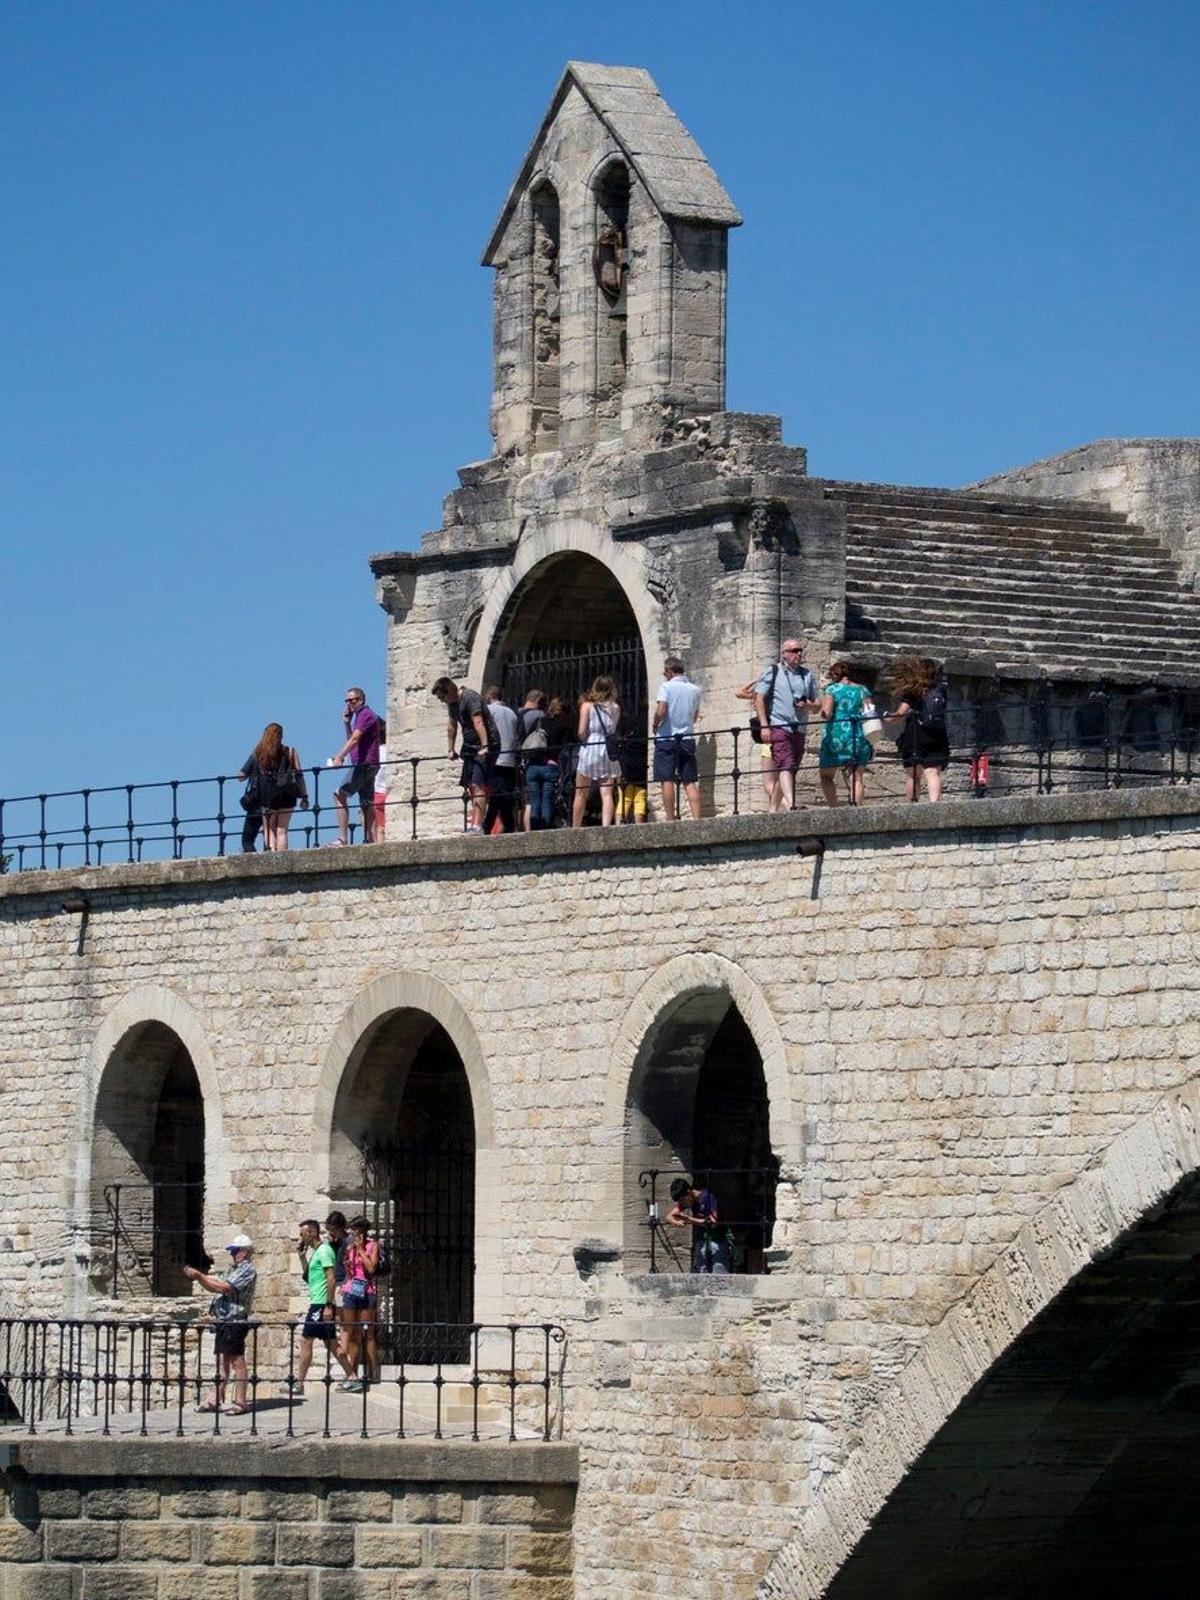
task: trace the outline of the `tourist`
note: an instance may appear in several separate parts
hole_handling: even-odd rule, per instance
[[[374,790],[380,759],[380,723],[376,713],[367,706],[365,692],[359,687],[352,687],[346,692],[343,717],[346,740],[329,762],[334,768],[341,767],[348,756],[352,769],[351,776],[335,790],[333,798],[338,817],[338,836],[331,844],[343,846],[349,844],[349,806],[352,799],[357,799],[361,810],[363,843],[373,842],[375,805]]]
[[[949,763],[950,755],[947,722],[947,690],[934,661],[924,658],[908,658],[895,662],[885,681],[896,703],[884,722],[901,724],[896,749],[906,772],[906,796],[909,801],[918,800],[923,779],[931,802],[940,801],[943,788],[943,774]]]
[[[307,1289],[308,1306],[301,1334],[297,1371],[289,1381],[291,1393],[302,1396],[316,1341],[333,1346],[332,1352],[349,1376],[354,1374],[347,1369],[336,1346],[337,1330],[335,1304],[336,1253],[330,1243],[322,1242],[319,1222],[315,1219],[307,1219],[300,1224],[297,1249]]]
[[[772,747],[768,736],[759,743],[761,780],[769,812],[777,809],[775,801],[778,790],[778,775],[774,765]],[[736,698],[755,704],[756,696],[756,680],[751,680],[734,691]]]
[[[691,1272],[728,1275],[730,1271],[730,1230],[719,1228],[719,1203],[710,1188],[699,1189],[689,1179],[677,1178],[670,1185],[671,1207],[663,1218],[667,1225],[691,1228]]]
[[[432,685],[431,692],[447,709],[449,715],[447,731],[449,759],[456,759],[456,745],[461,731],[461,765],[460,785],[471,802],[465,832],[482,835],[490,789],[491,769],[500,744],[498,729],[482,697],[478,692],[467,687],[461,687],[448,677],[441,677]]]
[[[345,1274],[342,1287],[342,1315],[346,1333],[345,1357],[350,1378],[339,1386],[348,1392],[361,1392],[364,1384],[356,1376],[361,1360],[364,1380],[374,1377],[378,1369],[378,1350],[376,1329],[377,1303],[376,1279],[379,1261],[379,1246],[369,1235],[370,1223],[364,1215],[350,1220],[346,1245],[343,1255]]]
[[[522,765],[522,783],[525,800],[522,819],[524,831],[529,832],[549,827],[552,821],[554,787],[557,780],[557,766],[551,766],[547,760],[548,740],[545,725],[547,717],[545,694],[539,689],[533,689],[526,696],[518,717],[518,736]]]
[[[214,1397],[201,1403],[197,1409],[202,1412],[241,1415],[249,1413],[247,1364],[245,1357],[249,1318],[255,1292],[257,1273],[251,1259],[253,1242],[244,1234],[238,1234],[225,1246],[230,1258],[230,1269],[223,1277],[188,1265],[182,1269],[186,1278],[197,1282],[214,1296],[209,1312],[213,1324],[215,1352],[218,1359],[218,1375]],[[232,1377],[234,1398],[228,1406],[223,1403]]]
[[[629,733],[620,740],[620,775],[617,791],[617,814],[620,824],[644,824],[648,822],[648,741],[643,733]]]
[[[282,725],[270,722],[265,728],[256,746],[236,775],[248,785],[241,801],[247,810],[247,828],[253,818],[256,826],[250,836],[249,850],[253,851],[257,827],[261,823],[265,851],[279,851],[288,849],[288,830],[292,814],[297,805],[306,808],[308,804],[307,786],[296,750],[284,743]],[[247,850],[245,828],[243,834],[243,851]]]
[[[579,744],[572,823],[576,827],[582,826],[587,804],[593,787],[598,786],[601,800],[601,826],[612,826],[615,820],[614,783],[620,772],[619,764],[609,750],[618,747],[617,732],[620,723],[621,707],[616,703],[613,679],[603,675],[597,677],[581,702],[576,732]]]
[[[865,769],[872,759],[874,750],[863,729],[864,703],[870,702],[870,690],[853,678],[851,664],[838,660],[829,667],[829,682],[821,700],[821,712],[825,725],[818,758],[820,783],[826,804],[837,805],[835,777],[839,769],[847,772],[851,805],[863,805],[865,786]]]
[[[803,757],[808,714],[818,709],[816,684],[812,674],[803,664],[803,645],[797,640],[789,637],[782,645],[779,660],[764,670],[755,684],[755,703],[764,738],[769,740],[773,764],[777,775],[777,789],[768,809],[777,812],[794,807],[794,776]]]
[[[487,688],[484,695],[485,704],[499,735],[499,746],[492,768],[489,798],[483,821],[484,833],[516,831],[516,813],[518,794],[518,769],[521,740],[518,715],[504,700],[501,686],[494,685]]]
[[[565,821],[571,806],[571,782],[577,750],[575,738],[576,717],[569,702],[561,696],[555,695],[549,698],[543,726],[546,736],[545,764],[553,774],[553,783],[543,788],[541,806],[544,827],[554,827],[557,814]]]
[[[374,783],[373,794],[374,826],[373,842],[383,842],[386,836],[387,813],[391,775],[387,745],[387,725],[384,718],[378,719],[379,763]]]
[[[700,688],[686,676],[683,661],[673,655],[664,662],[664,680],[658,691],[653,717],[655,739],[654,760],[654,778],[661,786],[664,818],[668,820],[677,820],[677,788],[683,786],[693,820],[700,820],[701,808],[696,753],[695,728],[701,697]]]

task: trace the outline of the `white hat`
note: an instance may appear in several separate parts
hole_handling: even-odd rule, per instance
[[[243,1233],[235,1236],[228,1244],[227,1249],[232,1250],[252,1250],[253,1247],[251,1239]]]

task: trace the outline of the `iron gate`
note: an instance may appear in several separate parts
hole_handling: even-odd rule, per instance
[[[502,686],[507,704],[518,708],[532,688],[542,689],[548,697],[558,695],[573,707],[598,676],[605,675],[615,681],[617,702],[622,706],[624,725],[630,729],[643,725],[647,706],[646,665],[639,638],[635,637],[575,644],[557,643],[505,656],[502,672]]]
[[[367,1148],[363,1157],[363,1209],[382,1248],[389,1269],[378,1278],[379,1343],[385,1359],[422,1363],[464,1361],[469,1354],[469,1337],[449,1330],[469,1324],[473,1318],[475,1151],[472,1143],[430,1140]]]

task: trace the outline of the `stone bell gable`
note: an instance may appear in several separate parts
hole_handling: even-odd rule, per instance
[[[491,426],[499,454],[522,454],[581,445],[629,431],[644,412],[660,424],[664,410],[684,413],[720,410],[724,405],[727,232],[743,220],[692,137],[643,69],[570,62],[490,235],[482,261],[495,270],[494,367]]]

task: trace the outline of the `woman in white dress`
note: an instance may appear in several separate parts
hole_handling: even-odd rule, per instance
[[[619,763],[608,755],[607,743],[616,733],[620,723],[621,709],[615,699],[613,681],[606,676],[598,676],[581,702],[577,730],[579,746],[573,807],[573,826],[581,826],[592,786],[597,783],[600,789],[602,827],[614,824],[614,782],[620,775]]]

